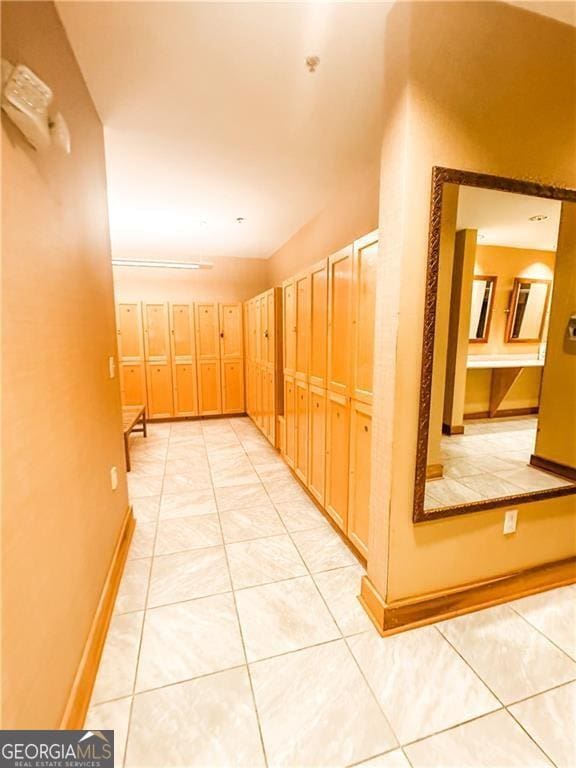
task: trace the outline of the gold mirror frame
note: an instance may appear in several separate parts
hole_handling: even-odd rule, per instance
[[[435,337],[436,310],[439,264],[442,205],[444,184],[454,184],[488,189],[576,203],[576,189],[563,188],[526,180],[502,177],[435,166],[432,170],[432,184],[425,299],[420,391],[413,513],[413,522],[417,523],[500,507],[516,505],[576,493],[576,486],[567,486],[466,503],[461,505],[425,511],[424,506],[429,429],[429,424]]]
[[[467,343],[474,344],[488,343],[495,297],[495,294],[497,282],[497,276],[489,275],[473,275],[473,281],[480,281],[491,284],[490,301],[485,321],[484,333],[482,337],[469,338]]]
[[[506,324],[505,339],[505,343],[520,343],[537,344],[541,342],[550,301],[550,291],[551,281],[542,279],[527,278],[515,277],[508,312],[508,320]],[[534,338],[516,338],[512,337],[512,332],[518,306],[518,301],[521,285],[526,283],[535,284],[544,284],[547,286],[538,337]]]

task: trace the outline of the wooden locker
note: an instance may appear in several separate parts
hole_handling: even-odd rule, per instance
[[[324,260],[310,269],[310,334],[309,383],[319,387],[326,387],[327,342],[328,320],[328,260]]]
[[[121,394],[122,405],[147,405],[145,373],[145,367],[143,362],[131,362],[121,361],[119,367]]]
[[[283,338],[284,360],[284,372],[289,375],[293,375],[295,370],[296,334],[296,319],[295,312],[296,308],[295,293],[295,284],[293,279],[283,283]]]
[[[170,344],[169,321],[168,307],[167,303],[143,303],[143,309],[144,331],[144,346],[146,359],[167,362],[170,355]]]
[[[348,246],[329,258],[328,315],[328,344],[327,377],[328,390],[344,395],[349,394],[350,388],[351,317],[352,301],[353,253],[353,246]]]
[[[262,429],[263,423],[263,369],[257,362],[255,365],[255,399],[256,403],[255,410],[255,420],[257,425]]]
[[[222,414],[221,386],[220,363],[219,359],[207,360],[197,359],[196,367],[197,371],[198,399],[198,411],[201,416]]]
[[[267,310],[266,298],[264,293],[257,298],[256,307],[256,328],[257,332],[256,353],[256,358],[259,365],[263,365],[265,363],[267,356],[267,336],[266,332],[267,320],[266,308]]]
[[[367,558],[368,550],[369,512],[371,471],[371,451],[372,419],[371,406],[357,401],[352,401],[350,419],[350,456],[349,481],[348,536],[362,554]]]
[[[172,376],[174,403],[174,415],[181,417],[197,416],[198,409],[195,352],[194,310],[192,304],[170,304],[169,309],[171,349],[172,355]]]
[[[194,315],[193,304],[170,304],[170,308],[169,312],[170,320],[171,349],[173,358],[190,360],[195,357],[195,348]]]
[[[198,415],[198,402],[196,372],[196,364],[194,360],[186,362],[173,361],[172,367],[173,371],[174,407],[174,415],[183,417],[188,416],[194,416]]]
[[[245,409],[244,400],[244,375],[242,358],[235,359],[237,360],[222,359],[221,363],[222,369],[221,373],[222,379],[222,413],[244,413]]]
[[[170,418],[173,414],[173,397],[171,367],[169,362],[147,362],[146,367],[148,404],[147,413],[147,417],[151,419],[158,418]]]
[[[276,318],[275,295],[274,288],[266,293],[266,327],[265,331],[267,352],[265,359],[266,364],[273,367],[276,363],[276,352],[275,348],[276,332]]]
[[[326,471],[325,508],[340,528],[346,533],[347,527],[348,497],[349,453],[349,400],[344,396],[329,392],[327,396],[326,437]]]
[[[295,428],[296,432],[295,441],[295,448],[296,446],[294,467],[296,474],[306,486],[308,478],[308,421],[309,417],[308,408],[308,383],[300,380],[295,380]]]
[[[126,303],[122,302],[117,304],[117,327],[118,349],[118,356],[120,360],[140,360],[144,358],[142,317],[141,302]]]
[[[309,452],[308,475],[308,489],[320,504],[324,507],[325,499],[326,442],[326,390],[310,384],[309,391]]]
[[[268,437],[270,429],[270,420],[272,404],[270,399],[269,380],[269,373],[266,366],[262,366],[262,374],[261,372],[262,381],[261,385],[262,389],[262,419],[261,428],[265,436]]]
[[[276,444],[276,409],[275,404],[276,378],[274,370],[270,367],[266,372],[267,407],[268,405],[266,435],[274,447]]]
[[[372,402],[373,359],[374,349],[376,276],[378,252],[378,232],[376,231],[354,242],[353,317],[352,363],[352,398],[368,403]]]
[[[242,308],[240,303],[224,303],[219,305],[220,345],[220,356],[222,360],[233,360],[243,357],[243,347]]]
[[[309,300],[310,295],[309,288],[309,275],[306,273],[295,278],[295,286],[294,290],[295,300],[295,324],[296,328],[295,335],[295,378],[305,381],[307,381],[308,372],[309,340],[310,333],[309,322],[310,315]]]
[[[195,311],[196,355],[198,360],[217,360],[220,356],[219,317],[218,304],[214,303],[197,303],[194,305]]]
[[[295,465],[295,439],[296,435],[295,422],[295,381],[293,377],[285,376],[284,381],[284,408],[285,430],[284,443],[285,441],[285,459],[288,465],[293,469]]]

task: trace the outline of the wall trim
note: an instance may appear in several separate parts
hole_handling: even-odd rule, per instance
[[[445,591],[389,603],[385,602],[367,576],[363,576],[359,600],[381,635],[386,636],[479,610],[505,602],[558,587],[576,583],[576,557],[570,558],[523,569],[503,576],[476,582]]]
[[[543,470],[566,478],[576,483],[576,468],[551,460],[547,459],[536,454],[532,454],[530,458],[530,464]]]
[[[126,511],[114,551],[98,603],[65,709],[59,725],[59,729],[79,729],[83,727],[111,618],[116,598],[135,526],[135,522],[131,505]]]
[[[499,409],[495,414],[491,415],[489,410],[466,413],[464,415],[464,420],[489,418],[494,419],[517,416],[538,414],[539,410],[538,406],[532,407]]]
[[[441,427],[442,431],[442,434],[450,436],[464,434],[464,425],[451,425],[443,422]]]

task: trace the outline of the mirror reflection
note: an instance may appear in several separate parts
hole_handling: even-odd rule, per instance
[[[430,511],[572,486],[576,490],[576,453],[567,418],[576,410],[576,391],[566,392],[566,359],[576,351],[562,342],[566,321],[563,315],[576,266],[570,252],[574,242],[557,251],[559,226],[563,215],[575,215],[576,209],[559,201],[454,184],[443,184],[441,229],[424,509]],[[554,353],[548,347],[551,324],[556,323]],[[565,438],[553,443],[553,429],[561,430],[565,424]]]

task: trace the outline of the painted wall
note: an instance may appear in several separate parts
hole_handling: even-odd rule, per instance
[[[60,722],[100,595],[128,502],[124,466],[119,385],[108,377],[108,355],[115,355],[115,330],[107,212],[102,128],[52,2],[3,2],[2,7],[2,54],[11,61],[25,63],[53,88],[57,104],[70,126],[73,150],[69,157],[58,151],[35,152],[2,113],[3,381],[3,532],[2,551],[3,603],[3,728],[56,728]],[[119,468],[120,484],[116,493],[110,490],[110,466]]]
[[[576,85],[576,29],[501,3],[396,3],[388,17],[385,54],[387,127],[383,139],[380,205],[381,255],[378,275],[373,460],[382,470],[373,476],[368,566],[369,580],[387,602],[438,591],[573,555],[576,550],[576,497],[571,496],[521,506],[517,534],[502,536],[502,511],[494,510],[418,525],[412,523],[428,239],[431,173],[434,165],[542,181],[563,186],[576,187],[576,105],[571,97]]]

